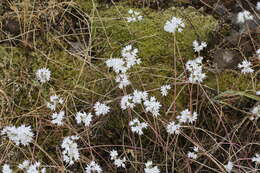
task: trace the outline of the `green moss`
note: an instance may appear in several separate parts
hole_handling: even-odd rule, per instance
[[[129,44],[131,44],[139,49],[139,56],[142,62],[138,69],[135,67],[132,71],[131,78],[134,88],[139,87],[139,89],[148,90],[158,88],[167,82],[173,82],[168,80],[174,76],[174,59],[176,59],[177,67],[177,76],[182,75],[184,68],[184,63],[189,59],[193,59],[195,56],[192,46],[192,42],[196,39],[200,39],[204,41],[208,41],[208,37],[211,31],[215,28],[217,21],[211,16],[205,16],[200,13],[194,8],[171,8],[164,11],[155,11],[148,8],[137,9],[133,8],[130,9],[141,12],[144,18],[141,22],[128,23],[125,19],[128,15],[128,11],[130,8],[124,4],[118,4],[114,6],[106,9],[100,10],[99,15],[93,22],[93,31],[94,45],[93,50],[99,50],[97,56],[106,59],[112,57],[120,57],[120,52],[123,47]],[[186,26],[182,33],[176,33],[175,35],[165,32],[163,28],[167,20],[170,20],[173,16],[180,17],[184,19]],[[183,98],[184,92],[179,98],[180,102],[176,103],[182,107],[187,105]],[[178,93],[182,87],[178,87],[177,91]],[[199,34],[199,38],[195,37]],[[171,103],[170,99],[167,103]]]
[[[154,11],[147,8],[141,10],[139,9],[133,9],[141,12],[145,19],[140,22],[127,23],[123,18],[128,16],[128,10],[131,9],[119,5],[100,11],[100,17],[93,24],[94,28],[96,28],[97,36],[107,36],[103,41],[101,46],[104,47],[104,52],[102,52],[103,57],[107,58],[113,55],[118,55],[118,51],[125,45],[131,43],[140,49],[140,55],[147,65],[156,64],[172,64],[172,59],[174,52],[174,44],[179,47],[182,57],[189,59],[193,58],[194,54],[192,48],[192,42],[196,39],[196,33],[199,35],[201,40],[207,41],[208,35],[213,29],[217,23],[212,16],[204,16],[192,8],[183,9],[179,8],[172,8],[162,12]],[[163,28],[166,21],[171,19],[172,16],[186,18],[185,22],[186,26],[183,32],[175,34],[177,42],[174,42],[174,36],[164,31]]]
[[[89,12],[91,12],[91,9],[92,11],[94,7],[97,7],[98,3],[95,3],[95,0],[91,1],[93,0],[86,0],[88,1],[84,0],[75,0],[76,3],[74,4],[78,4],[76,5],[83,9]]]
[[[223,73],[217,74],[207,73],[207,80],[205,80],[205,85],[218,90],[219,91],[223,92],[229,90],[240,91],[253,90],[254,86],[254,82],[252,80],[251,75],[242,75],[239,73],[232,71],[224,71]]]
[[[13,99],[12,101],[17,107],[16,113],[20,114],[34,109],[38,106],[44,105],[46,100],[48,100],[50,95],[55,93],[69,96],[69,98],[78,100],[82,99],[90,101],[99,99],[100,98],[113,87],[111,82],[105,78],[105,74],[91,66],[89,66],[83,58],[71,56],[66,52],[57,50],[48,54],[48,55],[39,53],[38,51],[34,52],[29,52],[25,50],[17,48],[5,48],[1,47],[0,52],[1,57],[0,58],[2,68],[1,69],[1,77],[3,80],[3,85],[8,96]],[[47,66],[51,71],[51,81],[41,85],[36,79],[35,74],[36,70]]]

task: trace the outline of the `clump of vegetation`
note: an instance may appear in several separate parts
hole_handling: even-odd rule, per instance
[[[0,46],[1,110],[0,119],[1,141],[0,150],[2,154],[0,164],[3,172],[55,172],[137,172],[152,173],[169,172],[238,172],[259,171],[258,166],[260,158],[258,153],[260,137],[258,131],[260,112],[259,99],[259,50],[245,55],[232,68],[219,70],[215,68],[214,62],[218,62],[210,55],[216,50],[220,50],[211,37],[219,26],[220,21],[209,15],[203,14],[183,1],[184,6],[168,6],[163,11],[153,9],[153,4],[165,2],[160,0],[148,1],[112,1],[108,4],[103,1],[61,1],[50,0],[43,4],[38,1],[5,2],[5,8],[0,8],[1,20]],[[242,49],[232,47],[232,51],[239,51],[243,53]],[[257,39],[252,34],[252,43]]]

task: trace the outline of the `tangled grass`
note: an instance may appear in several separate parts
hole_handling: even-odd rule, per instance
[[[243,75],[238,67],[220,72],[215,70],[210,53],[214,48],[209,37],[219,22],[211,16],[204,15],[193,8],[171,8],[161,11],[129,5],[129,2],[112,3],[107,7],[104,2],[88,1],[64,1],[60,2],[52,0],[45,3],[27,1],[4,2],[6,12],[1,16],[0,51],[0,83],[1,110],[0,117],[1,136],[0,145],[0,164],[4,173],[11,169],[15,172],[95,172],[141,172],[150,173],[167,172],[259,172],[260,157],[259,134],[259,97],[255,93],[260,89],[259,76],[259,60],[255,51],[250,57],[242,56],[252,63],[250,68],[255,70]],[[120,69],[133,57],[141,60],[126,70],[130,83],[119,88],[122,78],[116,80],[119,74],[112,68],[107,67],[106,61],[113,58],[124,59],[125,63]],[[164,29],[164,24],[173,16],[182,18],[185,24],[182,33],[167,33]],[[198,82],[188,81],[193,70],[187,70],[187,62],[192,64],[207,76]],[[130,8],[144,16],[141,21],[127,22]],[[192,45],[194,40],[207,42],[209,47],[195,53]],[[42,75],[36,75],[37,69],[46,68],[50,70],[50,79],[38,80]],[[139,51],[122,56],[121,49],[130,44]],[[203,60],[196,65],[192,62],[199,56],[204,56]],[[147,91],[138,99],[133,92],[137,91]],[[125,98],[123,109],[121,102]],[[19,145],[23,142],[29,145]],[[84,7],[79,9],[78,4]],[[30,128],[33,134],[31,138]]]

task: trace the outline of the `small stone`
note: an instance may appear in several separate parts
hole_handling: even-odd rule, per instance
[[[240,55],[235,51],[231,50],[220,49],[216,50],[213,56],[213,60],[215,65],[218,70],[231,69],[232,69],[236,68],[238,64],[242,59]]]

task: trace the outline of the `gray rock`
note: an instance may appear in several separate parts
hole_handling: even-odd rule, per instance
[[[219,49],[217,50],[216,50],[213,56],[213,61],[216,68],[221,71],[221,70],[228,69],[232,69],[236,68],[239,62],[241,62],[242,58],[239,54],[239,53],[233,50]]]

